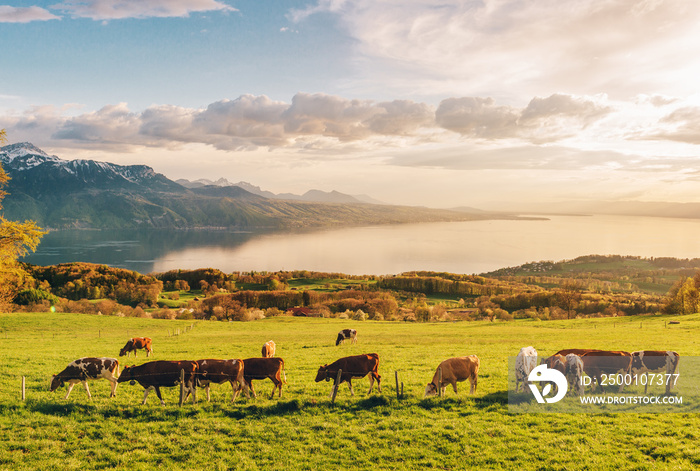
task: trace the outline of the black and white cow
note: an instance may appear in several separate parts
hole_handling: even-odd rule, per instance
[[[336,347],[345,341],[345,340],[350,339],[353,344],[357,343],[357,331],[354,329],[342,329],[338,334],[336,342]]]
[[[65,398],[68,398],[74,386],[78,383],[83,383],[89,399],[91,396],[87,381],[103,378],[111,382],[111,390],[110,397],[115,397],[119,373],[119,363],[117,359],[104,357],[100,358],[90,357],[76,359],[72,362],[62,371],[56,375],[53,375],[50,387],[51,393],[68,382],[68,389]]]
[[[656,351],[647,350],[632,352],[632,364],[631,369],[633,375],[646,374],[645,389],[645,394],[647,393],[649,382],[649,373],[656,373],[672,375],[677,371],[679,360],[679,354],[674,351]],[[671,388],[676,378],[663,376],[662,384],[666,384],[666,394],[670,393]],[[653,385],[658,382],[652,380]]]

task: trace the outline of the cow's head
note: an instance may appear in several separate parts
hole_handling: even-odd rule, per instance
[[[432,383],[428,383],[425,390],[424,397],[432,396],[437,395],[438,391],[438,389],[435,383],[431,382]]]
[[[640,352],[634,352],[632,355],[632,360],[631,367],[634,369],[639,369],[643,368],[644,364],[643,363],[643,354]]]
[[[118,384],[119,383],[124,382],[130,380],[133,386],[134,382],[132,378],[132,373],[131,368],[133,368],[129,366],[125,366],[122,371],[120,375],[117,379]]]
[[[53,375],[52,378],[50,386],[50,392],[52,392],[59,388],[63,387],[64,386],[64,382],[61,378],[56,375]]]
[[[328,365],[322,365],[324,366],[320,366],[317,375],[315,379],[315,382],[319,382],[324,380],[328,381],[330,380],[327,369]]]
[[[339,333],[336,342],[336,346],[338,346],[344,339],[344,337],[342,333]]]

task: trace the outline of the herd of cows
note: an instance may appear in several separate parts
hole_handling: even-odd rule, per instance
[[[257,397],[252,380],[270,379],[273,383],[271,398],[278,392],[280,398],[286,379],[284,360],[275,356],[276,345],[272,340],[263,344],[261,357],[242,359],[205,359],[193,361],[151,361],[138,366],[125,366],[120,375],[118,359],[88,357],[74,360],[62,371],[52,377],[50,388],[52,392],[68,383],[66,400],[76,384],[82,383],[90,399],[91,396],[87,381],[104,378],[111,383],[110,397],[115,396],[117,385],[122,382],[139,383],[145,390],[142,404],[145,404],[150,391],[154,391],[164,405],[160,387],[172,387],[182,384],[186,393],[185,400],[191,394],[196,402],[196,387],[204,387],[209,401],[211,384],[231,383],[233,402],[242,390],[249,397]],[[617,373],[639,375],[653,373],[674,374],[678,368],[679,354],[672,351],[640,351],[632,352],[585,349],[564,349],[540,362],[562,373],[569,383],[569,390],[583,395],[583,373],[592,379],[592,386],[604,385],[603,376]],[[341,383],[347,382],[353,397],[352,379],[369,376],[370,387],[368,394],[372,392],[375,380],[381,393],[381,377],[378,373],[379,356],[375,353],[341,357],[334,362],[319,367],[315,381],[334,381],[331,397]],[[457,394],[457,383],[469,380],[471,394],[476,393],[480,361],[476,355],[446,359],[439,364],[432,379],[425,388],[425,397],[444,393],[449,384]],[[516,393],[522,383],[523,391],[528,382],[528,377],[537,364],[538,354],[533,346],[521,348],[515,363]],[[146,337],[130,338],[120,352],[119,357],[144,349],[149,357],[153,352],[151,339]],[[336,346],[347,340],[357,343],[357,332],[353,329],[344,329],[337,334]],[[670,393],[671,383],[666,382],[666,393]],[[644,382],[646,395],[648,384]],[[620,383],[620,392],[625,384]]]
[[[645,350],[632,352],[589,349],[563,349],[544,359],[540,363],[561,373],[567,378],[569,392],[580,395],[584,393],[583,373],[589,377],[592,391],[598,386],[610,385],[618,386],[618,392],[631,383],[645,385],[645,395],[651,382],[648,378],[649,374],[664,374],[662,383],[668,395],[674,383],[671,377],[678,369],[680,355],[674,351]],[[521,348],[515,362],[516,393],[522,383],[523,390],[528,383],[528,377],[537,364],[538,353],[533,346]],[[642,379],[643,374],[647,379]],[[614,374],[614,379],[610,379]]]

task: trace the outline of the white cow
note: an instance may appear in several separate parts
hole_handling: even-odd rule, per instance
[[[515,366],[516,384],[515,392],[517,393],[521,382],[523,384],[522,389],[524,390],[528,383],[527,379],[530,373],[537,365],[537,358],[538,354],[535,348],[531,346],[521,348],[521,349],[516,358]]]
[[[566,376],[570,391],[578,393],[579,396],[583,395],[584,389],[581,378],[582,378],[584,372],[583,367],[583,362],[578,355],[572,353],[567,355],[566,356]]]

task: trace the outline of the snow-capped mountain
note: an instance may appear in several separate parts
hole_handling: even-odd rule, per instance
[[[30,143],[25,142],[10,145],[0,148],[0,163],[5,171],[12,177],[11,184],[15,189],[22,191],[40,187],[66,190],[76,188],[87,189],[94,187],[102,189],[139,186],[146,185],[152,189],[157,188],[162,189],[169,188],[173,189],[180,186],[155,172],[152,168],[145,165],[129,165],[125,166],[104,162],[89,160],[64,160],[48,154]]]

